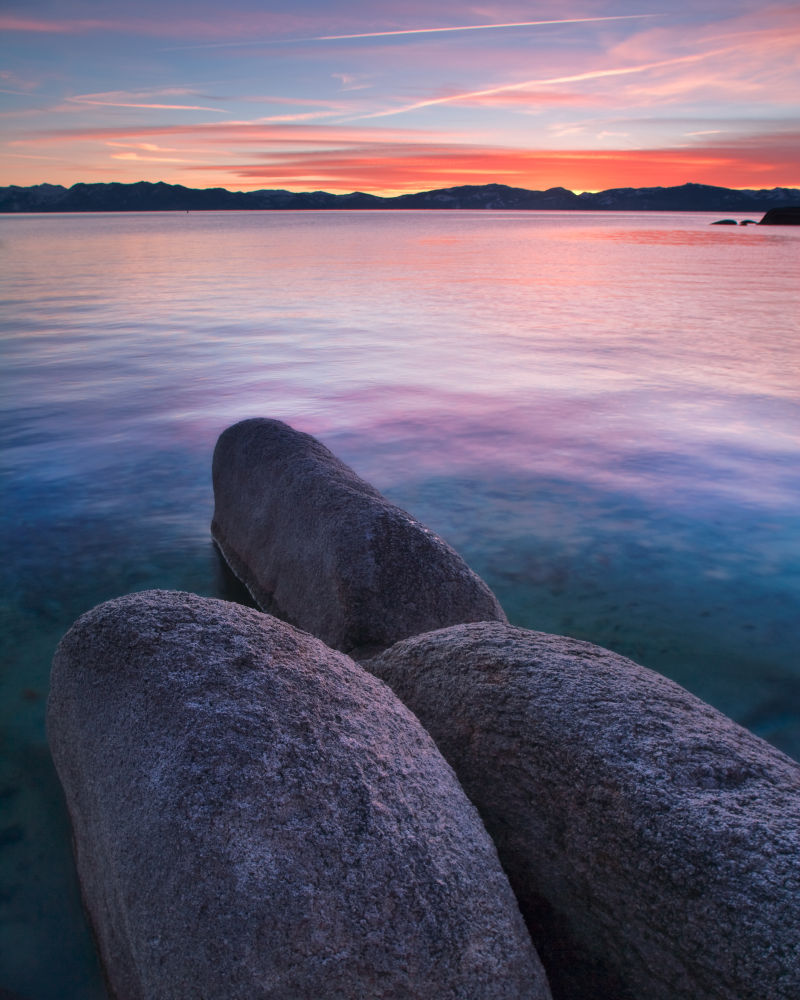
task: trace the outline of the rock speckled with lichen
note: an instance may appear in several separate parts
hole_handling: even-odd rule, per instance
[[[232,425],[220,436],[213,456],[214,512],[211,534],[227,562],[261,608],[309,632],[333,647],[360,656],[385,648],[402,638],[461,622],[507,619],[491,590],[447,543],[364,481],[316,439],[277,420],[254,418]]]
[[[427,733],[385,685],[311,636],[254,609],[180,593],[150,591],[107,602],[81,617],[64,638],[54,658],[48,713],[48,737],[71,817],[79,879],[112,993],[120,1000],[458,1000],[548,1000],[550,991],[494,847],[477,815]]]
[[[366,664],[419,716],[480,812],[514,888],[558,1000],[797,1000],[800,996],[800,766],[676,684],[612,652],[584,642],[494,623],[461,625],[403,641]]]

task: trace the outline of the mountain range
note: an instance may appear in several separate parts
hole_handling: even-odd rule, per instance
[[[360,192],[342,195],[325,192],[293,192],[286,190],[266,190],[235,192],[222,188],[196,189],[163,183],[142,182],[126,184],[116,183],[78,183],[69,188],[47,184],[0,187],[0,213],[226,210],[352,210],[389,209],[582,210],[757,212],[800,204],[800,189],[743,190],[689,183],[671,187],[622,188],[578,194],[561,187],[537,191],[497,184],[459,186],[391,197],[381,197]]]

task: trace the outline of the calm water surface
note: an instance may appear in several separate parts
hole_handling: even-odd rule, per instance
[[[234,420],[255,415],[279,417],[319,437],[366,478],[449,540],[492,586],[515,624],[594,640],[669,675],[787,752],[800,759],[800,513],[800,231],[790,228],[710,227],[715,216],[614,213],[376,213],[225,213],[0,217],[2,374],[0,470],[3,478],[0,716],[0,986],[35,1000],[105,997],[81,913],[71,864],[68,827],[44,739],[44,713],[50,663],[58,639],[78,615],[102,600],[148,587],[184,589],[211,596],[235,596],[210,544],[210,458],[217,435]]]

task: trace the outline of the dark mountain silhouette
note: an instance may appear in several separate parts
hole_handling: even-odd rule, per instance
[[[578,195],[561,187],[538,191],[493,184],[460,186],[391,197],[380,197],[360,192],[338,195],[325,192],[293,192],[282,190],[235,192],[222,188],[196,189],[162,183],[139,182],[130,184],[112,183],[76,184],[69,188],[48,184],[0,187],[0,212],[85,212],[231,210],[365,210],[373,209],[600,210],[765,212],[771,209],[800,205],[800,190],[785,188],[765,190],[739,190],[691,183],[672,187],[622,188]]]

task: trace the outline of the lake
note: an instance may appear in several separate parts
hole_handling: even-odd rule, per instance
[[[244,416],[274,416],[318,437],[365,478],[448,540],[494,589],[513,624],[592,640],[667,675],[800,760],[800,228],[710,226],[718,215],[653,213],[368,212],[172,213],[0,216],[2,373],[0,469],[3,478],[0,718],[0,985],[31,1000],[97,1000],[106,997],[74,883],[67,819],[46,746],[43,721],[54,646],[76,617],[102,600],[157,586],[235,599],[239,595],[210,544],[211,456],[218,433]]]

